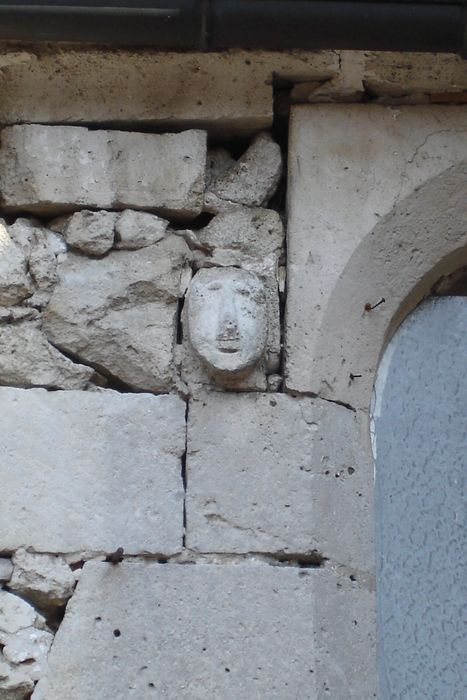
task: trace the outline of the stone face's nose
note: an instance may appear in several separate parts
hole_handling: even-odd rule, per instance
[[[219,323],[218,337],[222,339],[234,339],[238,338],[238,320],[234,300],[227,296],[225,296]]]

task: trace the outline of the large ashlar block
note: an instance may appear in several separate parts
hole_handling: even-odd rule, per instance
[[[289,390],[314,393],[329,399],[348,403],[357,408],[368,409],[375,372],[388,329],[404,311],[407,298],[417,289],[411,305],[417,302],[436,280],[430,272],[443,260],[447,265],[438,273],[449,272],[467,262],[467,256],[461,251],[466,242],[465,203],[467,196],[467,179],[460,163],[467,158],[467,109],[460,107],[402,107],[398,109],[363,105],[299,106],[292,111],[289,161],[288,286],[286,317],[286,384]],[[365,304],[374,305],[383,298],[385,302],[370,312],[365,311]]]
[[[200,213],[203,204],[206,160],[206,132],[197,130],[162,135],[116,131],[89,130],[81,127],[61,126],[26,125],[5,128],[2,132],[0,156],[0,188],[2,205],[7,211],[24,210],[41,213],[49,213],[86,208],[103,208],[124,209],[128,207],[153,210],[176,217],[192,217]]]
[[[33,696],[34,700],[88,700],[92,697],[108,700],[149,699],[153,697],[166,700],[191,699],[236,700],[302,698],[318,700],[328,695],[335,700],[360,700],[374,697],[371,632],[373,616],[373,594],[345,578],[324,570],[306,570],[257,564],[232,566],[124,563],[116,567],[103,563],[92,562],[85,565],[75,595],[69,604],[49,657],[49,672],[39,683]]]
[[[55,124],[71,123],[122,124],[138,123],[173,128],[206,128],[215,134],[250,133],[271,126],[273,119],[273,76],[279,76],[287,80],[326,80],[338,72],[339,58],[336,52],[294,52],[236,51],[217,53],[195,53],[82,49],[65,51],[49,49],[43,52],[7,51],[0,55],[0,122],[4,124],[35,122]]]
[[[0,550],[11,551],[24,546],[39,552],[60,553],[88,551],[112,551],[121,546],[128,553],[174,553],[181,549],[183,526],[183,491],[180,459],[184,450],[185,404],[176,396],[124,395],[108,390],[95,393],[74,391],[50,392],[40,389],[27,390],[0,388],[1,405],[0,424],[2,503],[0,511]]]
[[[291,397],[284,394],[250,394],[210,394],[191,401],[189,408],[187,470],[187,547],[204,552],[264,552],[309,555],[318,554],[332,560],[367,571],[373,570],[372,524],[372,470],[364,451],[366,426],[362,426],[354,412],[326,401]]]

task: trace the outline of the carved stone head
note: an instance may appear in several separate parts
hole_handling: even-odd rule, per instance
[[[188,336],[192,347],[208,368],[215,373],[226,376],[247,374],[257,364],[265,350],[268,331],[265,291],[262,281],[253,273],[230,267],[222,268],[201,269],[192,280],[187,297]]]

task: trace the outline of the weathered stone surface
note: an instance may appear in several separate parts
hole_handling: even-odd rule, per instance
[[[195,251],[197,267],[238,267],[258,276],[264,285],[266,299],[268,327],[266,350],[264,359],[248,377],[229,380],[235,389],[265,390],[267,385],[265,375],[278,370],[280,347],[280,330],[278,284],[278,265],[283,252],[283,228],[281,219],[277,212],[265,209],[241,207],[238,210],[217,215],[206,227],[196,231],[197,248],[206,251],[202,254]],[[212,378],[185,342],[176,348],[181,370],[183,381],[191,387],[201,384],[212,384]],[[185,306],[182,316],[184,332],[183,336],[184,342],[188,336],[187,306]]]
[[[26,268],[26,259],[24,254],[20,247],[14,242],[8,232],[7,228],[2,220],[0,220],[0,305],[5,306],[21,302],[32,294],[32,284]]]
[[[2,505],[0,512],[1,550],[11,551],[27,545],[39,552],[115,551],[120,545],[127,552],[173,553],[181,548],[183,523],[183,492],[180,461],[184,448],[184,404],[178,397],[119,394],[109,390],[98,392],[47,392],[41,389],[24,390],[0,388],[2,411],[0,417],[3,456],[1,461]]]
[[[365,571],[373,571],[372,519],[372,466],[364,451],[366,426],[361,424],[353,411],[327,402],[306,398],[295,398],[282,394],[213,394],[191,400],[189,411],[187,467],[187,547],[204,552],[262,552],[310,554],[316,552],[325,557]]]
[[[410,303],[415,304],[437,279],[433,270],[443,261],[438,277],[466,263],[462,249],[465,244],[465,174],[449,170],[467,158],[467,111],[461,107],[410,107],[394,109],[366,105],[342,106],[295,107],[292,114],[290,157],[288,244],[288,287],[286,317],[286,385],[291,390],[310,392],[368,409],[378,359],[390,326],[408,310],[407,299],[416,287],[416,293]],[[364,311],[366,304],[374,305],[383,298],[387,301],[370,313]]]
[[[6,662],[0,654],[0,692],[2,700],[27,700],[30,696],[31,692],[34,688],[34,684],[30,677],[21,669]]]
[[[374,676],[370,634],[373,617],[372,594],[332,572],[253,564],[233,566],[124,563],[118,566],[92,562],[85,565],[76,593],[69,605],[49,658],[49,673],[39,682],[33,700],[87,700],[93,696],[125,700],[129,698],[204,698],[249,700],[253,698],[308,698],[315,700],[324,697],[326,684],[330,698],[338,700],[373,698]]]
[[[131,210],[126,210],[118,215],[115,227],[116,239],[115,248],[132,250],[148,246],[156,243],[164,237],[168,225],[168,221],[150,213]]]
[[[95,374],[92,368],[72,362],[49,343],[37,323],[26,320],[22,322],[11,322],[7,316],[4,320],[0,318],[0,384],[26,388],[31,387],[45,387],[53,389],[82,389],[86,388]]]
[[[227,211],[240,205],[260,207],[266,204],[275,192],[282,173],[282,159],[280,147],[268,133],[260,133],[254,139],[252,143],[245,153],[233,166],[211,182],[205,196],[205,210],[215,213],[222,211]]]
[[[10,558],[0,558],[0,581],[4,582],[10,580],[13,569],[13,566]]]
[[[0,588],[0,634],[15,634],[21,630],[33,627],[41,629],[45,629],[45,620],[31,605],[17,596]]]
[[[265,275],[276,276],[279,259],[283,251],[284,230],[280,215],[275,211],[266,209],[243,207],[235,211],[220,214],[214,217],[208,225],[196,232],[198,239],[202,245],[209,247],[211,253],[205,261],[205,265],[238,266]]]
[[[294,52],[238,51],[215,53],[132,51],[104,49],[56,50],[49,46],[43,53],[36,46],[34,52],[23,52],[7,49],[0,56],[1,123],[90,123],[119,124],[140,123],[160,128],[206,128],[215,134],[252,133],[270,126],[273,120],[273,77],[282,77],[288,81],[328,79],[338,71],[339,57],[337,52]]]
[[[9,589],[16,592],[23,597],[29,600],[42,609],[47,610],[63,607],[72,594],[75,584],[75,578],[70,568],[62,558],[46,554],[31,553],[24,549],[18,549],[13,556],[13,574],[9,583]]]
[[[177,236],[168,236],[155,245],[136,251],[114,251],[101,260],[90,260],[74,254],[67,255],[59,265],[59,281],[44,315],[44,330],[49,339],[60,348],[73,353],[79,358],[135,388],[155,392],[165,391],[172,386],[172,347],[175,335],[177,299],[181,294],[180,287],[184,267],[191,254],[183,239]]]
[[[32,680],[35,681],[39,680],[46,670],[47,664],[47,657],[54,638],[52,633],[44,630],[40,630],[33,627],[19,630],[15,635],[4,635],[0,634],[3,647],[3,655],[6,660],[12,664],[19,665],[24,674]]]
[[[88,208],[110,208],[123,209],[129,207],[157,210],[174,216],[187,217],[195,216],[201,211],[204,188],[206,157],[206,132],[193,130],[180,133],[159,135],[133,132],[90,130],[81,127],[61,126],[25,125],[5,128],[2,132],[2,143],[0,153],[0,186],[2,203],[5,209],[47,213]]]
[[[97,212],[84,210],[73,214],[64,229],[64,237],[66,241],[71,247],[76,248],[85,254],[98,256],[106,253],[112,248],[114,241],[114,228],[118,215],[116,212],[97,211]]]
[[[236,161],[226,148],[215,148],[213,149],[208,149],[206,179],[206,186],[208,187],[212,182],[221,177],[231,168],[236,165]]]
[[[8,232],[13,241],[22,248],[27,262],[27,268],[35,289],[34,293],[27,300],[27,304],[41,309],[48,302],[54,286],[57,281],[57,255],[66,252],[67,248],[63,238],[52,231],[42,226],[38,221],[31,219],[19,218],[8,228]]]

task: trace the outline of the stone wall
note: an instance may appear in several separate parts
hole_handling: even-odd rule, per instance
[[[462,62],[454,57],[415,58],[412,72],[400,56],[346,52],[300,53],[162,54],[47,49],[8,48],[0,56],[0,83],[2,87],[0,165],[0,414],[2,498],[0,512],[0,698],[7,700],[126,700],[130,698],[317,698],[367,700],[376,696],[373,523],[373,465],[369,434],[369,405],[378,359],[393,329],[439,279],[467,263],[465,219],[466,107],[432,105],[442,93],[461,103],[466,86]],[[378,104],[358,104],[372,92]],[[283,138],[290,112],[290,141]]]

